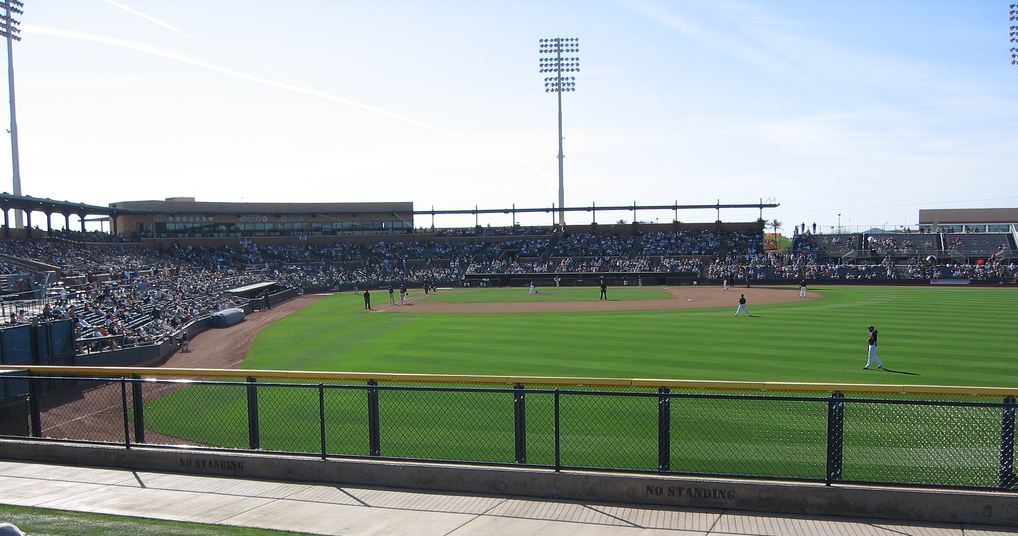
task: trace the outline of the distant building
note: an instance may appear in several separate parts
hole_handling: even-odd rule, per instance
[[[124,209],[125,213],[118,215],[116,227],[118,234],[160,239],[197,238],[302,237],[403,234],[413,231],[413,202],[341,203],[264,203],[198,202],[192,197],[175,197],[160,201],[126,201],[109,204],[111,208]]]
[[[984,209],[920,209],[919,214],[919,228],[925,232],[960,233],[1014,233],[1018,223],[1018,208],[986,208]]]

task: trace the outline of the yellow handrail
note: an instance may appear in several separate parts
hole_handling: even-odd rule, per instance
[[[911,384],[865,384],[790,382],[763,382],[712,380],[643,379],[572,377],[421,374],[349,372],[228,369],[128,367],[0,366],[0,371],[27,371],[39,375],[52,375],[138,377],[163,377],[197,379],[251,377],[255,378],[324,381],[336,381],[423,382],[432,383],[510,385],[521,384],[533,386],[667,388],[681,390],[724,390],[802,392],[841,392],[887,394],[927,394],[973,396],[1018,396],[1018,388],[996,387],[921,385]]]

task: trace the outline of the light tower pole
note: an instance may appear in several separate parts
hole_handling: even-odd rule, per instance
[[[12,152],[13,184],[12,194],[19,196],[22,194],[21,190],[18,139],[16,116],[14,74],[13,63],[13,41],[20,41],[19,21],[13,18],[13,14],[21,15],[23,4],[20,0],[0,0],[0,8],[3,12],[3,16],[0,20],[0,35],[6,38],[8,69],[10,116],[10,129]],[[22,220],[22,211],[15,209],[14,227],[19,228],[23,227]]]
[[[551,75],[544,78],[546,92],[556,92],[558,108],[558,158],[559,180],[558,202],[559,206],[559,225],[565,227],[564,194],[564,162],[562,124],[562,93],[575,91],[575,77],[569,76],[563,76],[563,73],[579,72],[579,56],[568,56],[564,57],[563,54],[579,54],[579,38],[549,38],[539,40],[540,48],[539,72]]]

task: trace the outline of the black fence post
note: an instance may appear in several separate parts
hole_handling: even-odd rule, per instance
[[[670,471],[670,405],[671,397],[669,396],[670,390],[662,386],[658,391],[659,395],[658,400],[658,469],[661,473]]]
[[[525,464],[527,460],[526,453],[526,408],[524,387],[521,383],[513,386],[514,402],[514,419],[515,441],[515,461],[519,464]]]
[[[40,391],[39,380],[33,376],[29,376],[28,380],[29,390],[30,428],[31,427],[30,433],[32,437],[42,437],[41,414],[39,395]]]
[[[249,435],[249,445],[251,450],[260,450],[259,410],[258,405],[258,395],[256,383],[258,381],[253,377],[246,377],[248,383],[247,390],[248,421]]]
[[[327,457],[327,444],[326,435],[325,412],[324,385],[320,383],[318,386],[319,402],[320,432],[321,450],[322,458],[324,461]]]
[[[554,395],[554,445],[555,471],[558,472],[561,470],[561,440],[560,417],[560,390],[555,388]]]
[[[1000,460],[999,487],[1003,489],[1010,489],[1015,487],[1018,482],[1014,469],[1014,456],[1016,421],[1016,400],[1014,396],[1004,397],[1004,405],[1002,413],[1002,420],[1000,446]]]
[[[122,377],[120,379],[123,425],[125,448],[130,449],[131,447],[131,440],[129,419],[128,402],[126,382],[126,378]]]
[[[830,486],[834,482],[842,480],[843,464],[844,407],[844,395],[840,392],[834,392],[828,400],[827,436],[826,485]]]
[[[369,452],[369,456],[381,456],[380,448],[379,395],[377,385],[379,384],[374,380],[369,380],[367,393],[368,403]]]
[[[143,395],[143,383],[136,374],[132,378],[132,404],[135,443],[145,443],[145,433]]]

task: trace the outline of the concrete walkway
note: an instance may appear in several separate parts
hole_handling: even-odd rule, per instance
[[[517,535],[649,536],[740,535],[769,536],[801,535],[920,536],[982,536],[1018,534],[1018,529],[952,525],[908,524],[844,518],[805,518],[716,510],[701,511],[561,502],[503,497],[485,497],[313,484],[288,483],[0,461],[0,503],[15,505],[132,516],[352,536],[411,534],[420,536]]]

